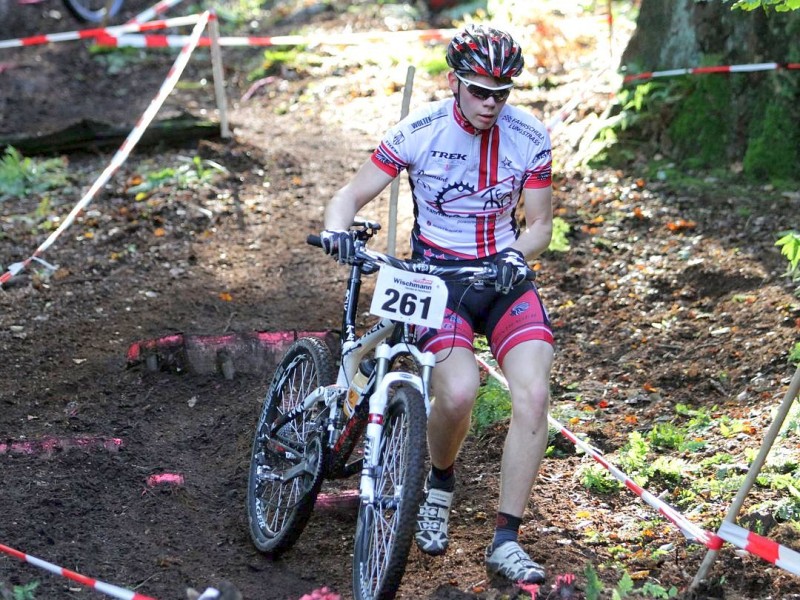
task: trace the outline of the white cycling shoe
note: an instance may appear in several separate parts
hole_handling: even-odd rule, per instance
[[[422,552],[434,556],[443,555],[446,551],[449,543],[448,534],[448,525],[449,515],[454,493],[430,487],[426,492],[426,496],[419,509],[417,521],[417,529],[415,537],[416,544]]]
[[[517,542],[507,541],[491,551],[491,545],[486,549],[486,569],[490,574],[502,577],[512,582],[520,582],[537,584],[546,581],[545,568],[533,561]]]

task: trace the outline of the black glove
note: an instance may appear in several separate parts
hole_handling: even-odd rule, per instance
[[[343,230],[323,230],[320,235],[321,242],[324,252],[337,259],[339,263],[344,264],[351,261],[355,253],[354,240],[350,232]]]
[[[515,286],[522,282],[526,279],[528,267],[523,254],[518,250],[511,248],[506,248],[500,252],[495,256],[494,261],[497,271],[495,285],[496,290],[500,293],[506,294]]]

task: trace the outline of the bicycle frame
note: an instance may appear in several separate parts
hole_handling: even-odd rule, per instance
[[[400,384],[410,385],[417,389],[424,400],[427,415],[430,410],[429,384],[431,372],[436,362],[434,354],[422,351],[404,340],[404,325],[383,317],[362,335],[357,337],[355,322],[360,294],[362,267],[354,264],[351,269],[343,310],[342,328],[343,332],[341,363],[338,371],[336,387],[346,390],[362,359],[374,350],[377,363],[369,401],[369,414],[365,434],[365,446],[360,485],[360,497],[363,502],[371,503],[375,500],[374,482],[383,428],[383,418],[391,389]],[[389,371],[393,362],[399,355],[410,355],[421,368],[421,375]],[[342,431],[346,434],[350,430],[346,423]],[[393,343],[387,342],[390,337],[397,338]],[[359,418],[354,412],[350,420]],[[332,415],[331,423],[335,422],[335,415]]]

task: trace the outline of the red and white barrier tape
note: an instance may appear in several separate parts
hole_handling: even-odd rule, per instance
[[[316,45],[325,44],[339,46],[357,45],[371,43],[384,43],[389,39],[403,41],[419,41],[426,42],[449,41],[458,30],[452,29],[444,30],[422,30],[391,32],[371,32],[309,36],[297,35],[275,36],[221,36],[219,40],[220,46],[237,47],[250,47]],[[96,43],[100,46],[154,48],[180,47],[186,44],[186,37],[178,35],[140,35],[130,34],[117,36],[108,35],[96,36]],[[203,36],[197,44],[202,47],[209,46],[211,42],[209,38]]]
[[[597,450],[577,437],[552,417],[548,414],[548,422],[559,430],[566,437],[609,471],[619,481],[648,504],[654,508],[677,527],[687,539],[700,543],[711,549],[719,549],[722,545],[723,540],[715,534],[703,529],[690,521],[675,509],[664,502],[634,482],[620,470],[606,461]],[[496,379],[507,387],[507,382],[504,377],[480,357],[475,356],[479,363]]]
[[[727,542],[761,558],[795,575],[800,575],[800,553],[732,523],[724,521],[716,534],[703,529],[692,523],[676,510],[642,488],[602,457],[598,451],[578,438],[548,414],[548,422],[574,443],[607,469],[613,476],[679,528],[688,539],[698,542],[713,550],[719,550],[723,542]],[[488,373],[507,387],[507,380],[479,356],[475,355],[479,363]]]
[[[786,69],[791,70],[796,69],[800,69],[800,63],[779,63],[772,62],[768,63],[742,64],[736,65],[687,68],[658,71],[646,72],[638,74],[628,75],[623,78],[623,85],[635,81],[645,81],[653,78],[700,74],[717,73],[732,73],[753,72],[771,70]]]
[[[0,40],[0,49],[6,48],[28,46],[76,40],[96,38],[101,35],[110,36],[116,36],[132,32],[150,31],[195,24],[201,15],[191,15],[146,23],[134,23],[103,28],[95,28],[65,32],[32,36],[14,39]]]
[[[0,543],[0,551],[18,559],[91,588],[110,596],[123,600],[155,600],[154,598],[147,596],[110,584],[93,579],[11,548]]]
[[[771,540],[727,521],[723,521],[718,533],[722,539],[759,557],[795,575],[800,575],[800,553],[779,544]]]
[[[98,192],[127,158],[155,116],[157,112],[169,94],[175,86],[196,46],[201,34],[211,18],[215,18],[211,13],[205,12],[201,16],[195,26],[191,35],[170,70],[158,93],[140,118],[133,129],[114,156],[109,164],[60,225],[36,250],[31,257],[21,262],[15,263],[8,267],[8,271],[0,276],[0,286],[6,283],[13,277],[29,265],[31,261],[38,260],[40,255],[72,224],[77,216],[91,201]]]
[[[144,23],[169,10],[169,9],[183,1],[184,0],[161,0],[160,2],[148,9],[140,13],[128,21],[129,24]]]

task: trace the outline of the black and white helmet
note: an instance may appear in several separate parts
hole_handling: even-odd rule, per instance
[[[470,24],[453,38],[448,47],[446,59],[449,66],[459,73],[469,73],[501,79],[515,77],[521,73],[524,65],[524,61],[521,48],[508,33],[483,25]]]

